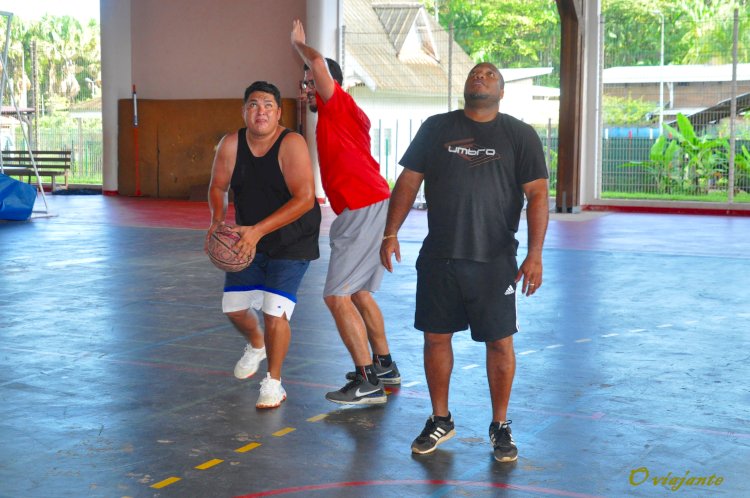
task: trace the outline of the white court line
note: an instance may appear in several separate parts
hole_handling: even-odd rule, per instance
[[[553,349],[563,347],[563,344],[555,344],[547,346],[546,345],[546,349]]]
[[[536,350],[529,350],[521,352],[520,351],[519,355],[526,355],[530,354],[535,353],[538,351]]]
[[[107,258],[101,257],[97,257],[93,258],[89,258],[75,259],[66,260],[51,262],[48,263],[44,266],[51,267],[61,267],[78,265],[99,262],[108,260]]]
[[[646,329],[640,328],[638,329],[632,329],[627,332],[631,333],[637,333],[646,331]]]
[[[406,388],[415,386],[416,385],[421,384],[421,382],[419,381],[410,381],[412,382],[405,383],[400,386],[402,387],[406,387]]]
[[[685,321],[684,324],[689,325],[694,324],[699,322],[699,320],[688,320],[690,321]],[[750,316],[749,314],[748,316]]]
[[[668,323],[666,324],[662,324],[657,326],[656,328],[668,328],[673,327],[673,324]]]
[[[476,368],[480,366],[477,364],[472,364],[468,365],[461,368],[466,370]]]
[[[612,333],[608,334],[602,335],[600,336],[604,338],[610,337],[614,337],[620,335],[617,333]]]
[[[591,342],[592,339],[588,338],[585,338],[581,339],[575,340],[576,343],[580,343]]]

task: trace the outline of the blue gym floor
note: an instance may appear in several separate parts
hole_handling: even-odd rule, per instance
[[[404,381],[384,406],[343,408],[324,400],[325,392],[341,387],[351,362],[321,296],[328,255],[327,227],[332,215],[326,207],[320,260],[314,262],[304,280],[292,322],[293,337],[282,380],[289,399],[277,410],[258,411],[254,407],[266,362],[255,377],[239,382],[231,372],[245,344],[219,310],[223,277],[201,251],[209,214],[205,203],[101,196],[49,196],[50,210],[58,216],[21,222],[0,222],[0,292],[0,497],[412,497],[750,496],[750,340],[750,217],[609,213],[552,214],[546,243],[544,285],[533,298],[518,297],[521,332],[516,335],[517,372],[509,415],[520,455],[517,463],[495,463],[486,433],[491,417],[484,365],[484,347],[460,333],[454,338],[455,360],[450,402],[458,435],[430,455],[412,456],[409,445],[422,428],[431,409],[422,367],[422,337],[413,327],[416,256],[426,229],[425,211],[413,211],[400,235],[403,261],[375,295],[384,313],[391,347]],[[519,236],[523,257],[526,235],[524,221]]]

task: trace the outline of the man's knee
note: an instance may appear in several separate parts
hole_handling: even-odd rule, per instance
[[[264,324],[266,332],[272,332],[276,330],[282,330],[286,329],[288,325],[288,321],[285,312],[280,316],[276,316],[264,313]]]
[[[247,317],[249,310],[241,310],[235,311],[225,312],[225,314],[231,321],[236,323],[240,321],[244,321]]]
[[[355,306],[360,309],[367,307],[373,303],[375,303],[371,292],[366,290],[361,290],[352,295],[351,299]]]
[[[329,295],[324,297],[324,301],[330,310],[334,312],[344,306],[348,306],[352,301],[352,297],[350,296]]]
[[[452,345],[452,333],[448,334],[424,333],[424,339],[425,347],[430,348],[450,348]]]
[[[503,356],[512,355],[514,354],[513,337],[512,335],[502,339],[486,342],[486,346],[489,353],[498,355]]]

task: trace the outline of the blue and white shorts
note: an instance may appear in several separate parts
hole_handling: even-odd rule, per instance
[[[310,263],[308,260],[273,259],[264,254],[258,253],[249,267],[239,272],[227,272],[222,302],[222,308],[224,313],[246,310],[252,308],[272,316],[279,317],[286,315],[287,321],[291,318],[297,299],[296,295],[302,279]]]

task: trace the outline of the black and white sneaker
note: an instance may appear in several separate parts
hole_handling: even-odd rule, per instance
[[[347,383],[344,387],[337,391],[330,392],[325,395],[326,399],[333,402],[343,404],[383,404],[387,402],[387,396],[385,392],[383,382],[379,380],[377,385],[372,384],[360,374],[356,374],[355,379]]]
[[[427,454],[432,452],[436,449],[438,445],[452,438],[455,434],[455,426],[451,415],[449,413],[449,421],[441,420],[432,415],[427,420],[425,427],[417,438],[413,442],[411,446],[412,452],[418,454]]]
[[[517,460],[518,451],[513,439],[510,427],[512,421],[508,420],[501,425],[499,422],[492,422],[489,427],[489,436],[494,449],[494,458],[499,462],[511,462]]]
[[[377,363],[372,364],[374,371],[380,380],[386,385],[397,385],[401,383],[401,378],[400,373],[395,362],[393,362],[387,368]],[[355,380],[357,373],[358,372],[353,371],[346,373],[346,380]]]

